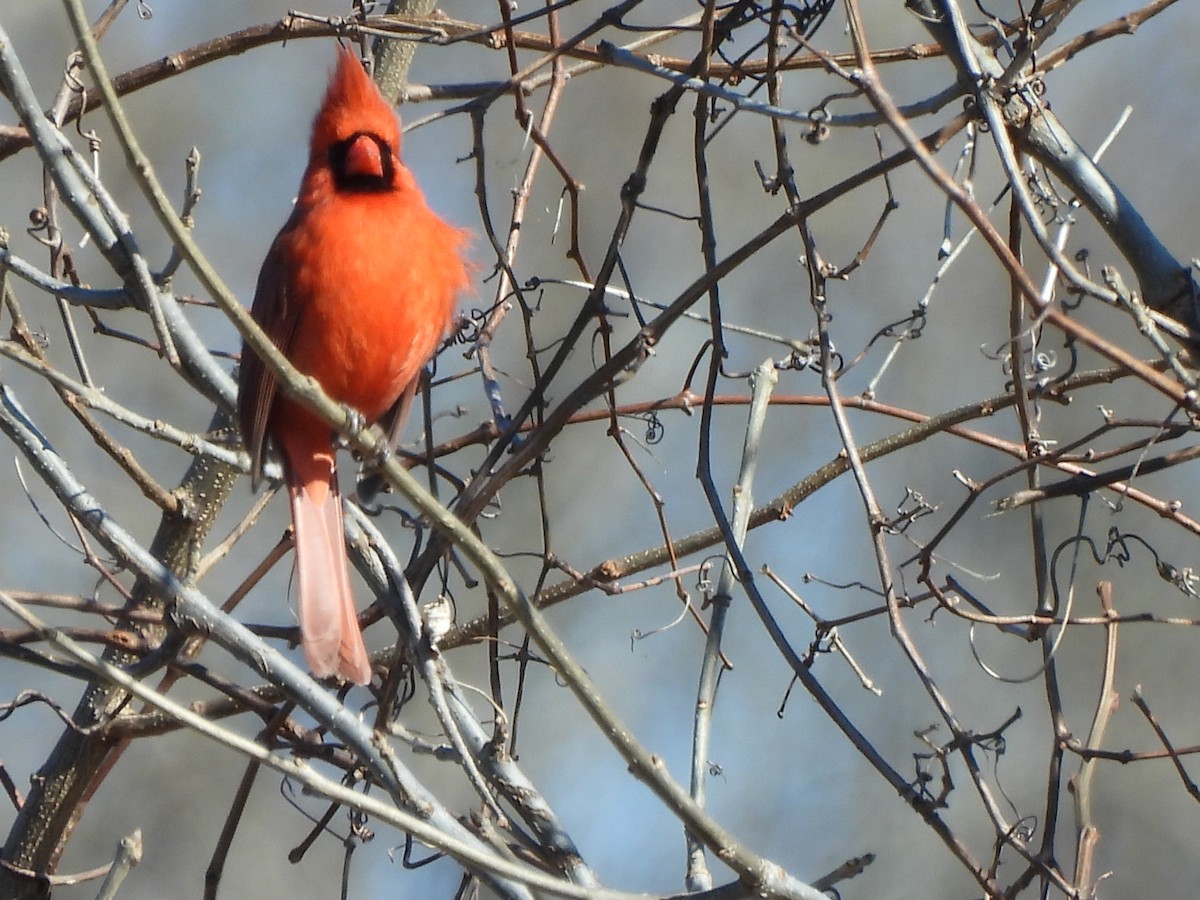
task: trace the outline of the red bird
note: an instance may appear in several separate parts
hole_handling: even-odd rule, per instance
[[[251,314],[298,370],[315,378],[333,399],[357,409],[370,424],[389,414],[399,428],[421,372],[447,331],[458,294],[469,279],[462,255],[465,235],[432,212],[399,156],[400,134],[398,119],[352,53],[343,49],[312,128],[309,158],[294,211],[273,242],[260,271]],[[316,677],[337,674],[360,685],[370,682],[371,671],[351,591],[332,430],[307,409],[278,393],[276,379],[249,347],[244,345],[239,376],[239,419],[252,462],[252,483],[260,482],[268,437],[281,452],[294,523],[301,637],[305,657]]]

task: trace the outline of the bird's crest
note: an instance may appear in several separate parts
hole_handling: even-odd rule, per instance
[[[330,148],[358,133],[366,132],[382,138],[397,155],[400,144],[399,123],[394,112],[385,100],[352,51],[343,48],[338,51],[337,65],[313,124],[310,160],[324,159]]]

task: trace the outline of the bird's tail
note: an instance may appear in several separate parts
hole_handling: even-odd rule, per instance
[[[316,677],[326,677],[336,673],[354,683],[367,684],[371,678],[369,659],[358,622],[351,588],[343,536],[343,518],[332,454],[320,454],[287,460],[287,480],[294,524],[298,581],[298,611],[304,656]]]

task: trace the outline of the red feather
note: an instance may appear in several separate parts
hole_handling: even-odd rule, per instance
[[[410,392],[449,326],[457,296],[469,283],[462,255],[465,235],[433,214],[399,156],[400,134],[397,118],[352,53],[343,49],[313,127],[309,158],[294,211],[272,244],[260,272],[251,313],[298,370],[315,378],[332,398],[357,409],[372,424]],[[301,634],[306,661],[319,678],[336,673],[356,683],[368,683],[371,673],[351,591],[331,430],[309,411],[278,393],[275,379],[249,347],[244,347],[239,377],[239,418],[258,484],[269,438],[283,456],[295,530]]]

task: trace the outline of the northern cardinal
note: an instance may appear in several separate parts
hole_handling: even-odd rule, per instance
[[[457,295],[469,281],[463,258],[464,234],[434,214],[399,157],[400,133],[398,119],[352,53],[343,49],[313,125],[309,157],[293,212],[273,242],[259,273],[251,314],[298,370],[315,378],[333,399],[357,409],[369,424],[389,415],[397,432],[422,371],[449,327]],[[252,463],[252,484],[259,484],[269,438],[281,454],[294,523],[300,629],[305,658],[316,677],[337,674],[360,685],[370,682],[371,671],[351,591],[332,430],[301,405],[279,394],[274,376],[248,346],[243,346],[239,376],[239,418]]]

